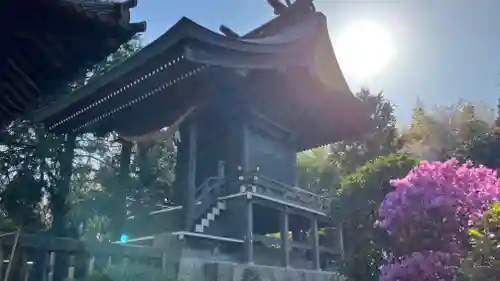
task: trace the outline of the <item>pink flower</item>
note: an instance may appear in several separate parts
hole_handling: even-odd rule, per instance
[[[500,198],[500,181],[495,171],[481,166],[475,168],[470,162],[459,166],[458,160],[452,159],[445,162],[422,162],[402,179],[396,179],[391,182],[396,188],[393,192],[389,193],[381,204],[379,212],[381,221],[379,225],[385,229],[395,241],[397,254],[403,258],[394,263],[387,266],[380,281],[411,280],[453,280],[448,269],[458,266],[458,260],[444,257],[453,257],[463,255],[467,249],[468,228],[471,222],[481,217],[493,203],[498,202]],[[415,273],[424,274],[425,278],[410,279]],[[421,272],[430,272],[427,275]]]

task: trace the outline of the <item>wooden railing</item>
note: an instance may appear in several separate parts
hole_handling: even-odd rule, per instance
[[[264,195],[268,195],[275,198],[284,200],[295,204],[329,214],[330,209],[331,199],[305,190],[298,187],[295,187],[287,184],[256,173],[253,173],[245,178],[246,182],[257,187],[257,193],[260,193]]]
[[[44,234],[33,235],[25,234],[20,235],[14,252],[14,256],[10,258],[10,254],[15,241],[15,234],[0,234],[0,280],[4,280],[8,263],[13,260],[8,280],[16,280],[25,281],[32,280],[49,281],[54,280],[54,262],[57,255],[64,255],[68,262],[68,267],[64,270],[65,280],[79,279],[84,278],[94,271],[98,271],[103,268],[109,265],[117,265],[123,263],[131,263],[158,267],[158,270],[166,270],[166,253],[154,247],[106,243],[97,241],[93,242],[84,242],[79,240],[67,238],[57,238]]]
[[[220,196],[222,196],[222,188],[226,182],[226,179],[223,177],[210,177],[205,180],[196,190],[195,196],[197,204],[195,210],[195,218],[198,218],[207,212],[207,210],[215,204]]]
[[[254,235],[254,240],[255,242],[259,242],[266,246],[267,247],[281,247],[282,242],[280,238],[262,235]],[[290,248],[305,251],[311,251],[313,250],[313,246],[309,244],[304,242],[290,241]],[[320,246],[319,248],[321,253],[325,253],[333,255],[339,255],[341,254],[339,249],[330,247]]]
[[[221,185],[225,182],[225,178],[223,177],[208,177],[202,184],[196,188],[195,197],[198,200],[200,200],[207,197],[208,196],[212,193],[213,193],[214,189]]]

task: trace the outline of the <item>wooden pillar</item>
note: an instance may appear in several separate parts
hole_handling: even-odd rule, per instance
[[[191,120],[189,127],[189,153],[187,177],[187,186],[186,197],[184,202],[185,216],[184,228],[188,231],[191,229],[193,218],[194,220],[194,210],[196,202],[195,198],[196,188],[196,171],[197,149],[197,125],[195,120]]]
[[[283,257],[282,262],[283,267],[288,267],[290,264],[290,259],[289,255],[290,251],[289,230],[289,220],[288,211],[286,207],[282,212],[281,215],[281,245]]]
[[[89,275],[93,273],[95,269],[94,270],[95,266],[95,256],[93,256],[91,255],[88,262],[87,275]]]
[[[241,165],[242,165],[243,174],[247,174],[248,173],[250,168],[249,165],[249,148],[248,139],[249,131],[248,124],[244,123],[242,127],[242,133],[241,137],[242,139],[242,143],[241,147],[242,151]],[[242,122],[246,122],[246,119],[245,121]]]
[[[168,261],[167,253],[165,252],[163,252],[162,255],[162,266],[161,264],[162,268],[162,273],[165,274],[167,273]]]
[[[245,253],[245,261],[249,263],[253,263],[254,259],[253,238],[253,204],[251,195],[247,197],[246,202],[246,232],[244,241]]]
[[[86,277],[89,257],[87,253],[85,252],[80,252],[76,254],[74,261],[74,277],[76,280],[80,280]]]
[[[313,217],[311,226],[312,240],[313,245],[312,246],[313,252],[312,250],[313,256],[313,265],[315,270],[320,270],[320,263],[319,244],[318,224],[318,223],[317,219]]]
[[[112,203],[114,207],[111,216],[111,222],[110,229],[113,235],[113,239],[118,240],[126,229],[126,223],[127,219],[126,216],[127,210],[127,191],[124,187],[128,183],[130,175],[131,170],[130,170],[132,151],[133,147],[133,143],[125,140],[120,140],[121,145],[121,149],[119,159],[118,185],[112,188]]]
[[[68,205],[68,199],[70,194],[71,180],[73,171],[72,166],[76,144],[76,139],[77,135],[74,133],[66,134],[64,145],[64,151],[59,157],[60,172],[60,177],[56,184],[57,188],[57,192],[51,194],[52,202],[52,233],[57,237],[66,237],[70,234],[67,224],[71,206]],[[53,271],[53,281],[64,281],[67,277],[69,261],[69,255],[64,252],[58,252],[55,256]]]

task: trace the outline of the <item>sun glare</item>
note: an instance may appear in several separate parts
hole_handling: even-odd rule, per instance
[[[338,61],[343,71],[346,75],[351,75],[362,78],[374,75],[385,69],[395,54],[391,36],[389,32],[381,26],[375,22],[369,21],[362,21],[353,24],[342,31],[335,41],[335,49]]]

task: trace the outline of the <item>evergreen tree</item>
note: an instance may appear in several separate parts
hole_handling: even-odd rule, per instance
[[[396,152],[397,148],[396,137],[397,135],[396,122],[393,105],[384,97],[382,92],[375,94],[371,93],[368,89],[362,89],[356,95],[366,106],[369,110],[369,114],[371,117],[371,126],[365,135],[361,137],[359,141],[350,142],[342,141],[331,145],[331,160],[336,163],[342,173],[346,173],[353,172],[367,161],[374,159],[379,156],[384,156]]]

